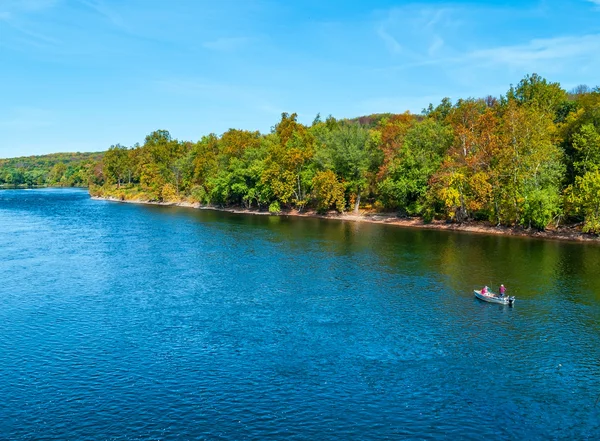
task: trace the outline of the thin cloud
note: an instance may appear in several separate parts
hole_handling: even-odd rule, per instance
[[[128,30],[128,27],[121,15],[108,6],[101,0],[78,0],[83,4],[89,8],[93,10],[99,14],[113,25],[124,30]]]
[[[474,60],[486,65],[503,65],[515,68],[537,69],[545,65],[549,67],[556,64],[584,58],[591,61],[595,59],[596,54],[600,53],[600,33],[580,36],[572,36],[532,40],[525,44],[499,47],[474,51],[466,56],[466,60]]]
[[[431,56],[437,52],[445,45],[444,32],[453,34],[458,22],[452,17],[458,14],[456,9],[445,7],[436,7],[417,5],[411,5],[403,7],[398,7],[382,12],[375,12],[382,18],[375,23],[375,30],[377,35],[383,42],[390,53],[394,55],[403,52],[409,59],[423,61],[423,57],[427,55]]]
[[[52,8],[58,4],[57,0],[6,0],[0,3],[0,21],[8,21],[10,20],[15,21],[20,16],[36,13]]]
[[[35,23],[35,15],[42,15],[45,11],[54,7],[60,3],[56,0],[24,0],[12,1],[8,0],[0,4],[0,21],[15,31],[12,38],[4,38],[0,39],[0,47],[10,47],[14,48],[25,45],[41,48],[46,48],[58,46],[61,42],[57,39],[50,36],[40,31],[40,26]]]
[[[15,14],[25,12],[25,13],[32,12],[37,12],[51,8],[58,4],[58,0],[5,0],[0,6],[0,13],[4,13]]]
[[[33,26],[29,24],[23,24],[12,15],[7,14],[2,21],[9,27],[10,27],[16,31],[16,37],[12,41],[20,42],[26,45],[32,46],[40,48],[57,47],[61,42],[57,39],[37,31],[32,30]],[[10,47],[14,45],[8,43],[9,39],[0,39],[0,47]],[[0,13],[0,19],[2,19],[2,15]]]
[[[438,35],[434,35],[433,41],[430,45],[428,50],[428,54],[431,56],[435,55],[444,45],[444,40],[440,37]]]
[[[421,12],[428,20],[425,27],[429,29],[434,29],[438,24],[443,23],[443,21],[447,19],[452,10],[448,8],[442,8],[438,9],[426,9]]]
[[[508,20],[530,20],[534,17],[539,20],[540,6],[520,8],[483,5],[469,5],[460,2],[450,5],[435,6],[418,4],[397,7],[383,11],[374,11],[374,16],[379,18],[375,22],[375,31],[391,53],[398,53],[401,46],[404,57],[402,64],[385,70],[403,70],[446,63],[453,64],[470,62],[479,65],[494,65],[505,64],[512,68],[535,67],[541,62],[569,56],[572,58],[581,53],[587,53],[593,56],[591,49],[596,46],[594,36],[590,37],[540,38],[505,46],[494,47],[489,42],[495,39],[493,34],[479,34],[481,20],[489,20],[489,30],[495,22],[501,27]],[[587,0],[595,4],[600,4],[600,0]],[[477,37],[481,37],[480,44]]]
[[[402,51],[402,47],[398,41],[394,37],[388,33],[383,25],[380,25],[377,30],[377,35],[382,39],[390,53],[394,54],[398,54]]]

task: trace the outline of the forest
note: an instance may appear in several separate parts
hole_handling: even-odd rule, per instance
[[[23,186],[88,186],[90,177],[94,175],[94,167],[100,167],[103,153],[55,153],[53,154],[5,159],[0,159],[0,186],[18,187]]]
[[[499,97],[471,98],[452,101],[446,98],[436,105],[431,104],[420,114],[380,114],[351,119],[322,118],[318,114],[310,125],[300,124],[296,114],[283,113],[269,133],[231,129],[220,135],[208,134],[196,142],[176,140],[165,130],[157,130],[146,136],[144,144],[127,147],[118,144],[110,147],[96,165],[85,161],[53,166],[43,177],[47,183],[70,182],[73,175],[88,182],[91,194],[96,196],[167,202],[185,201],[217,206],[239,206],[274,212],[285,210],[313,210],[323,213],[334,210],[341,212],[365,210],[396,213],[400,216],[420,217],[427,221],[442,219],[456,222],[488,221],[495,225],[520,226],[542,230],[550,226],[577,225],[583,232],[600,233],[600,88],[592,89],[583,85],[568,92],[559,85],[532,73]],[[69,166],[79,171],[68,174]]]

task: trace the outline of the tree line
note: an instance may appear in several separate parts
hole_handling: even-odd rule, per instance
[[[46,155],[0,159],[0,186],[7,186],[82,186],[88,186],[91,177],[95,176],[94,167],[101,167],[102,153],[55,153]]]
[[[143,144],[130,147],[115,145],[106,152],[98,166],[90,168],[89,182],[92,194],[129,199],[164,201],[184,200],[222,206],[245,206],[277,212],[284,209],[328,211],[357,211],[361,209],[395,212],[407,216],[419,216],[428,221],[435,218],[455,221],[486,220],[498,225],[543,229],[551,225],[580,223],[584,232],[600,233],[600,89],[580,86],[568,92],[559,85],[534,74],[527,76],[500,97],[459,99],[456,103],[445,97],[437,106],[431,105],[420,114],[379,114],[348,120],[316,117],[310,125],[300,124],[296,114],[284,113],[269,133],[231,129],[221,135],[209,134],[194,142],[173,139],[168,131],[158,130],[148,135]]]

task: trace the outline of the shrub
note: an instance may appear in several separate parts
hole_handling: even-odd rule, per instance
[[[269,206],[269,212],[275,214],[279,213],[281,210],[280,205],[278,201],[273,201]]]
[[[179,198],[177,192],[175,188],[172,184],[168,183],[162,187],[160,196],[162,201],[167,202],[173,202],[178,200]]]
[[[190,202],[205,203],[209,202],[208,201],[208,195],[204,187],[202,186],[195,186],[191,189],[190,193],[190,197],[189,198]]]

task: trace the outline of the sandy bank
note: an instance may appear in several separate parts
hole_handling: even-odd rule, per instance
[[[122,200],[112,197],[103,197],[91,196],[96,200],[104,200],[125,203],[144,204],[185,207],[198,209],[219,211],[239,214],[293,216],[343,220],[341,221],[363,222],[392,225],[401,227],[458,231],[483,234],[530,237],[542,239],[592,242],[600,244],[600,237],[590,234],[582,233],[574,227],[562,227],[540,231],[518,227],[495,226],[484,222],[455,223],[437,220],[427,223],[419,218],[401,218],[394,214],[385,213],[363,212],[359,214],[334,212],[326,214],[319,214],[313,211],[300,212],[296,210],[287,210],[277,214],[273,214],[266,211],[260,211],[256,209],[234,208],[225,208],[202,205],[198,203],[183,202],[163,202],[136,200]]]

